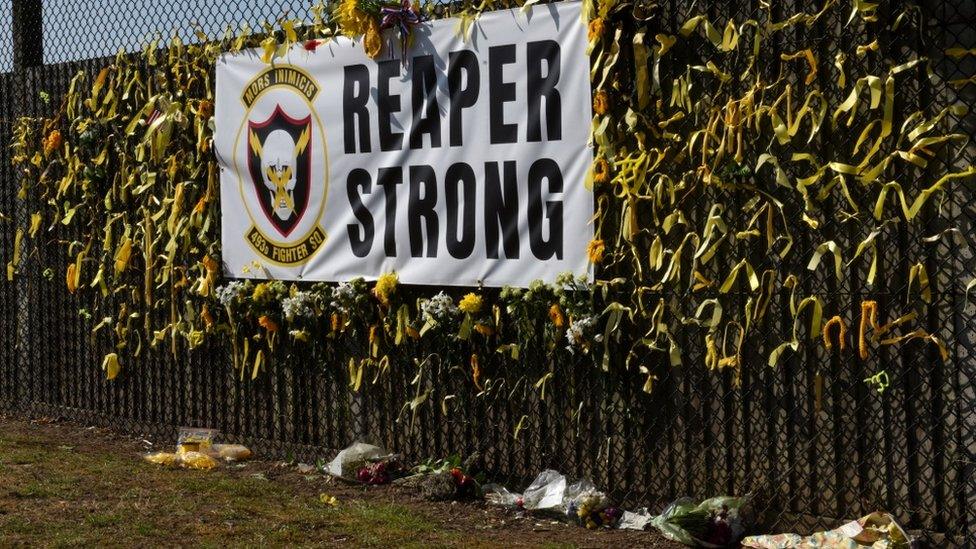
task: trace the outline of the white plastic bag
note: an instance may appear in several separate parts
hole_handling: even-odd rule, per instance
[[[482,487],[485,499],[492,504],[530,510],[548,510],[563,511],[567,485],[567,481],[565,476],[554,470],[543,470],[522,494],[513,492],[498,484],[488,484]]]
[[[380,459],[387,455],[385,450],[376,446],[359,442],[356,442],[341,451],[328,465],[326,469],[328,473],[334,476],[350,480],[355,480],[357,471],[360,467],[364,466],[367,462]]]
[[[646,508],[640,508],[636,512],[624,511],[621,519],[617,527],[621,529],[642,530],[646,530],[652,521],[653,517]]]
[[[522,494],[512,492],[502,485],[496,484],[487,484],[482,487],[485,500],[491,504],[507,507],[520,508],[523,506]]]
[[[541,472],[525,491],[522,496],[525,508],[529,510],[551,510],[562,511],[567,488],[567,481],[565,476],[554,470],[549,469]]]

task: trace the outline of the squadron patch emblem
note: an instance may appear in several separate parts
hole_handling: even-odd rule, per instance
[[[320,226],[328,191],[328,168],[324,129],[312,106],[319,89],[313,79],[302,70],[288,66],[275,66],[258,75],[245,88],[241,101],[247,109],[247,116],[237,135],[235,152],[244,162],[235,162],[235,166],[246,166],[246,173],[238,173],[241,195],[252,223],[246,234],[246,239],[253,249],[273,263],[292,266],[307,262],[325,241],[326,235]]]

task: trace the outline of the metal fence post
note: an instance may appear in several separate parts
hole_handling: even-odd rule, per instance
[[[33,68],[43,65],[43,55],[42,0],[18,0],[13,3],[12,24],[14,111],[15,117],[28,116],[32,110],[29,94],[31,76]],[[36,334],[35,328],[36,322],[35,301],[37,278],[28,276],[27,272],[34,269],[25,268],[14,278],[17,300],[15,361],[15,384],[12,399],[17,407],[23,409],[29,396],[33,358],[33,338]],[[16,226],[23,227],[28,226],[31,208],[25,199],[17,199],[15,210]],[[15,176],[11,184],[19,185],[19,177]]]
[[[13,2],[12,23],[13,64],[15,73],[21,73],[28,68],[41,65],[43,61],[42,4],[42,0],[20,0]],[[19,98],[24,101],[25,97],[21,94]]]

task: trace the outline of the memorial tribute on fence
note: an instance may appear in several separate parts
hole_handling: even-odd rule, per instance
[[[455,285],[527,285],[535,279],[553,280],[560,272],[589,273],[586,246],[592,236],[593,196],[585,180],[593,157],[588,145],[591,115],[587,33],[576,2],[484,14],[464,38],[456,20],[441,20],[418,27],[404,56],[390,34],[389,52],[375,60],[368,57],[361,42],[344,37],[314,45],[296,45],[268,66],[254,49],[224,56],[218,61],[215,142],[221,165],[222,244],[226,275],[237,277],[339,281],[396,271],[403,283]]]

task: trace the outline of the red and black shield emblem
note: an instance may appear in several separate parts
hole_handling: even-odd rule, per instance
[[[305,213],[309,202],[311,163],[311,115],[299,120],[288,115],[279,104],[269,118],[262,122],[248,121],[247,150],[248,169],[258,200],[266,217],[282,236],[287,238]]]

